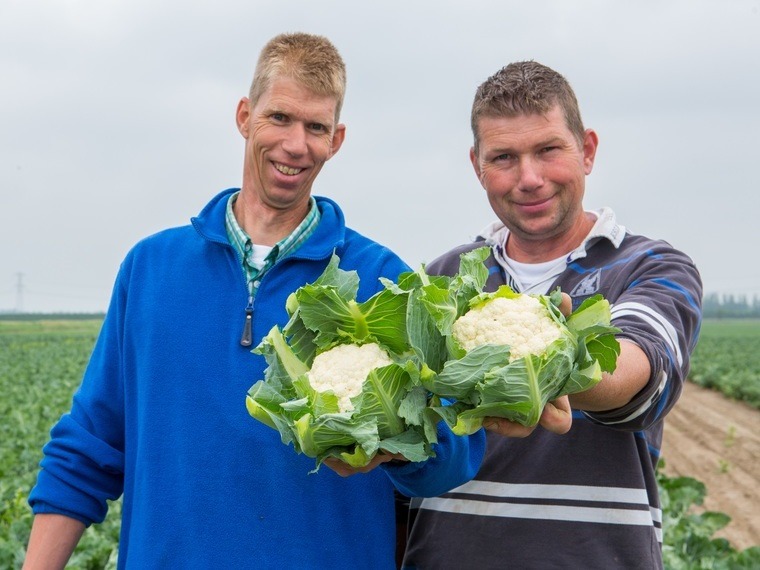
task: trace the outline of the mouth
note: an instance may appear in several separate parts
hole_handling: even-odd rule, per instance
[[[529,202],[516,204],[517,208],[526,214],[539,214],[545,211],[552,203],[551,198],[547,198],[542,200],[536,200]]]
[[[551,197],[546,198],[529,202],[519,203],[518,206],[523,207],[535,207],[540,206],[550,201]]]
[[[281,173],[288,176],[294,176],[298,174],[304,170],[303,168],[297,168],[289,167],[281,163],[273,162],[274,168]]]

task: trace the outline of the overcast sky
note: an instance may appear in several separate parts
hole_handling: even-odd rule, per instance
[[[326,1],[0,0],[0,310],[53,311],[105,311],[120,261],[136,240],[166,227],[187,223],[217,191],[240,184],[243,142],[233,122],[237,102],[247,91],[258,53],[265,42],[279,32],[302,31],[327,35],[343,54],[348,70],[348,88],[342,119],[347,126],[346,143],[317,179],[313,192],[339,201],[352,227],[392,248],[414,267],[473,237],[493,216],[469,161],[469,110],[476,86],[510,61],[534,59],[563,72],[577,92],[585,124],[598,132],[600,143],[595,168],[587,180],[586,208],[612,207],[629,230],[666,239],[691,255],[701,270],[707,292],[760,294],[757,164],[760,145],[760,0],[515,1]]]

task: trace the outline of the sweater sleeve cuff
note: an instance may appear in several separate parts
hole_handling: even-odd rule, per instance
[[[78,521],[88,527],[95,522],[77,513],[58,508],[50,504],[38,501],[30,501],[32,511],[35,515],[42,514],[58,514]]]

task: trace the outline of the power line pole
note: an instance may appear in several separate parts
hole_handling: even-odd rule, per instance
[[[16,304],[15,313],[23,313],[23,294],[24,290],[23,279],[24,274],[20,272],[17,275],[17,283]]]

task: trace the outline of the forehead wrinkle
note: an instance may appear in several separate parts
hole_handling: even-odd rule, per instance
[[[574,138],[571,133],[565,133],[562,126],[557,125],[544,115],[523,115],[515,118],[505,117],[482,117],[480,125],[480,144],[491,152],[498,151],[513,153],[520,150],[541,148],[547,146],[569,146]],[[546,122],[531,121],[527,123],[519,119],[525,119],[530,117],[543,118]]]

